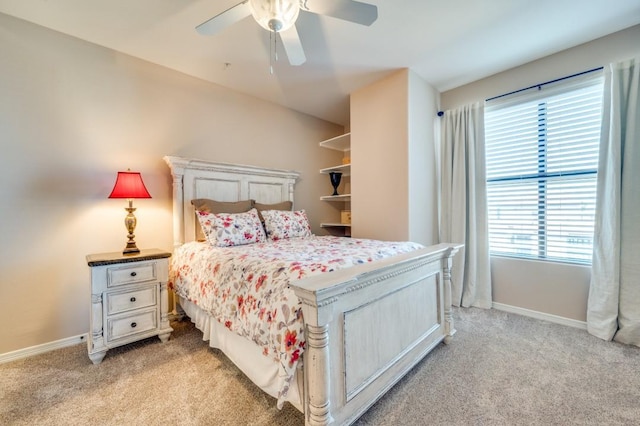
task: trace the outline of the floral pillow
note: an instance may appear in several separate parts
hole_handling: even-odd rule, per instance
[[[199,221],[207,239],[212,246],[223,247],[243,245],[267,241],[266,237],[256,209],[255,208],[243,213],[223,213],[215,214],[203,211],[197,211]]]
[[[292,238],[302,238],[311,236],[311,230],[305,210],[293,211],[271,210],[265,210],[261,212],[264,218],[267,237],[272,240],[276,240]]]
[[[196,211],[196,218],[199,211],[203,211],[214,214],[227,213],[241,213],[249,211],[253,206],[254,201],[250,199],[233,202],[226,202],[203,198],[201,199],[195,199],[191,200],[191,203],[194,207]],[[196,226],[196,239],[199,241],[205,241],[207,239],[201,226]]]

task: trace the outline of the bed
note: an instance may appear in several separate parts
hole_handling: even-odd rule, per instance
[[[261,242],[243,247],[220,248],[213,254],[217,260],[211,260],[212,245],[198,241],[197,232],[200,226],[191,200],[208,199],[229,202],[251,199],[266,205],[294,201],[294,185],[299,176],[297,172],[212,162],[169,156],[164,158],[170,168],[173,179],[173,209],[174,255],[172,261],[172,282],[187,282],[201,264],[210,269],[228,269],[253,286],[252,292],[236,295],[229,290],[224,294],[236,302],[231,309],[227,303],[222,309],[232,310],[226,320],[196,295],[207,294],[206,290],[179,285],[175,289],[175,310],[184,311],[213,347],[219,348],[258,386],[277,399],[278,407],[287,401],[303,412],[306,425],[349,424],[353,422],[440,342],[448,343],[455,332],[451,313],[450,276],[453,257],[461,246],[456,244],[440,244],[426,248],[412,243],[394,243],[333,237],[308,237],[304,247],[298,239]],[[272,313],[287,317],[278,319],[278,333],[241,320],[244,316],[268,316],[271,312],[258,302],[253,291],[272,289],[270,281],[264,284],[257,278],[267,273],[260,272],[269,259],[284,261],[289,253],[305,253],[313,262],[281,267],[276,275],[287,274],[283,301],[278,301]],[[252,303],[255,308],[243,316],[237,313]],[[347,253],[363,250],[362,260]],[[240,258],[252,261],[249,266],[238,266]],[[203,278],[194,278],[195,282],[204,282]],[[319,254],[329,252],[328,259]]]

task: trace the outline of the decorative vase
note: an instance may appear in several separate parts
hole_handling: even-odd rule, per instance
[[[331,195],[335,196],[339,195],[337,191],[337,189],[341,181],[342,172],[330,172],[329,174],[331,185],[333,186],[334,190],[333,194]]]

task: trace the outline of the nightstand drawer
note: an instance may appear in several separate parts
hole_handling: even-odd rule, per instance
[[[108,278],[107,285],[108,287],[154,280],[156,280],[156,262],[150,262],[152,263],[138,264],[121,267],[107,268],[107,274]]]
[[[117,293],[106,293],[106,305],[107,315],[110,315],[135,309],[153,306],[157,305],[157,286],[154,286],[134,291],[130,291]]]
[[[157,327],[157,311],[155,308],[141,312],[136,312],[129,315],[122,316],[107,319],[107,340],[109,341],[118,339],[156,329]]]

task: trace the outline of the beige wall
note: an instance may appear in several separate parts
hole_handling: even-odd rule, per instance
[[[434,122],[438,93],[415,73],[407,69],[403,69],[351,94],[351,138],[352,172],[351,181],[352,205],[352,236],[385,240],[410,240],[429,245],[437,241],[437,211],[434,133]]]
[[[585,322],[590,275],[590,267],[566,264],[517,260],[505,258],[493,258],[492,263],[492,277],[494,302],[505,304]],[[544,82],[640,55],[640,25],[559,53],[441,94],[442,109],[452,108]]]
[[[606,65],[606,64],[636,56],[640,54],[640,24],[627,29],[593,41],[526,64],[449,91],[443,92],[441,96],[442,109],[449,109],[528,87],[540,83]]]
[[[426,245],[431,245],[439,242],[438,231],[438,202],[435,139],[436,132],[434,127],[438,119],[437,114],[437,105],[439,101],[439,93],[430,85],[413,71],[409,71],[409,97],[408,134],[409,140],[408,165],[409,227],[409,239],[420,242]]]
[[[408,134],[407,121],[408,109],[407,70],[402,70],[351,94],[350,114],[351,124],[351,149],[352,173],[351,180],[352,236],[360,238],[372,238],[384,240],[403,240],[408,238],[408,219],[406,207],[408,203],[407,168],[408,149],[407,140]]]
[[[171,178],[162,156],[175,155],[301,171],[301,178],[296,188],[296,207],[307,209],[315,232],[322,233],[317,225],[323,216],[331,213],[330,207],[319,201],[319,195],[326,192],[328,184],[318,169],[340,161],[340,154],[318,148],[318,141],[342,133],[344,128],[91,44],[0,14],[0,83],[1,199],[0,311],[0,354],[87,333],[90,295],[89,271],[85,261],[86,254],[122,250],[127,239],[123,223],[125,200],[107,200],[118,170],[140,170],[153,199],[134,201],[137,216],[136,241],[141,248],[157,247],[168,250],[172,248]]]

